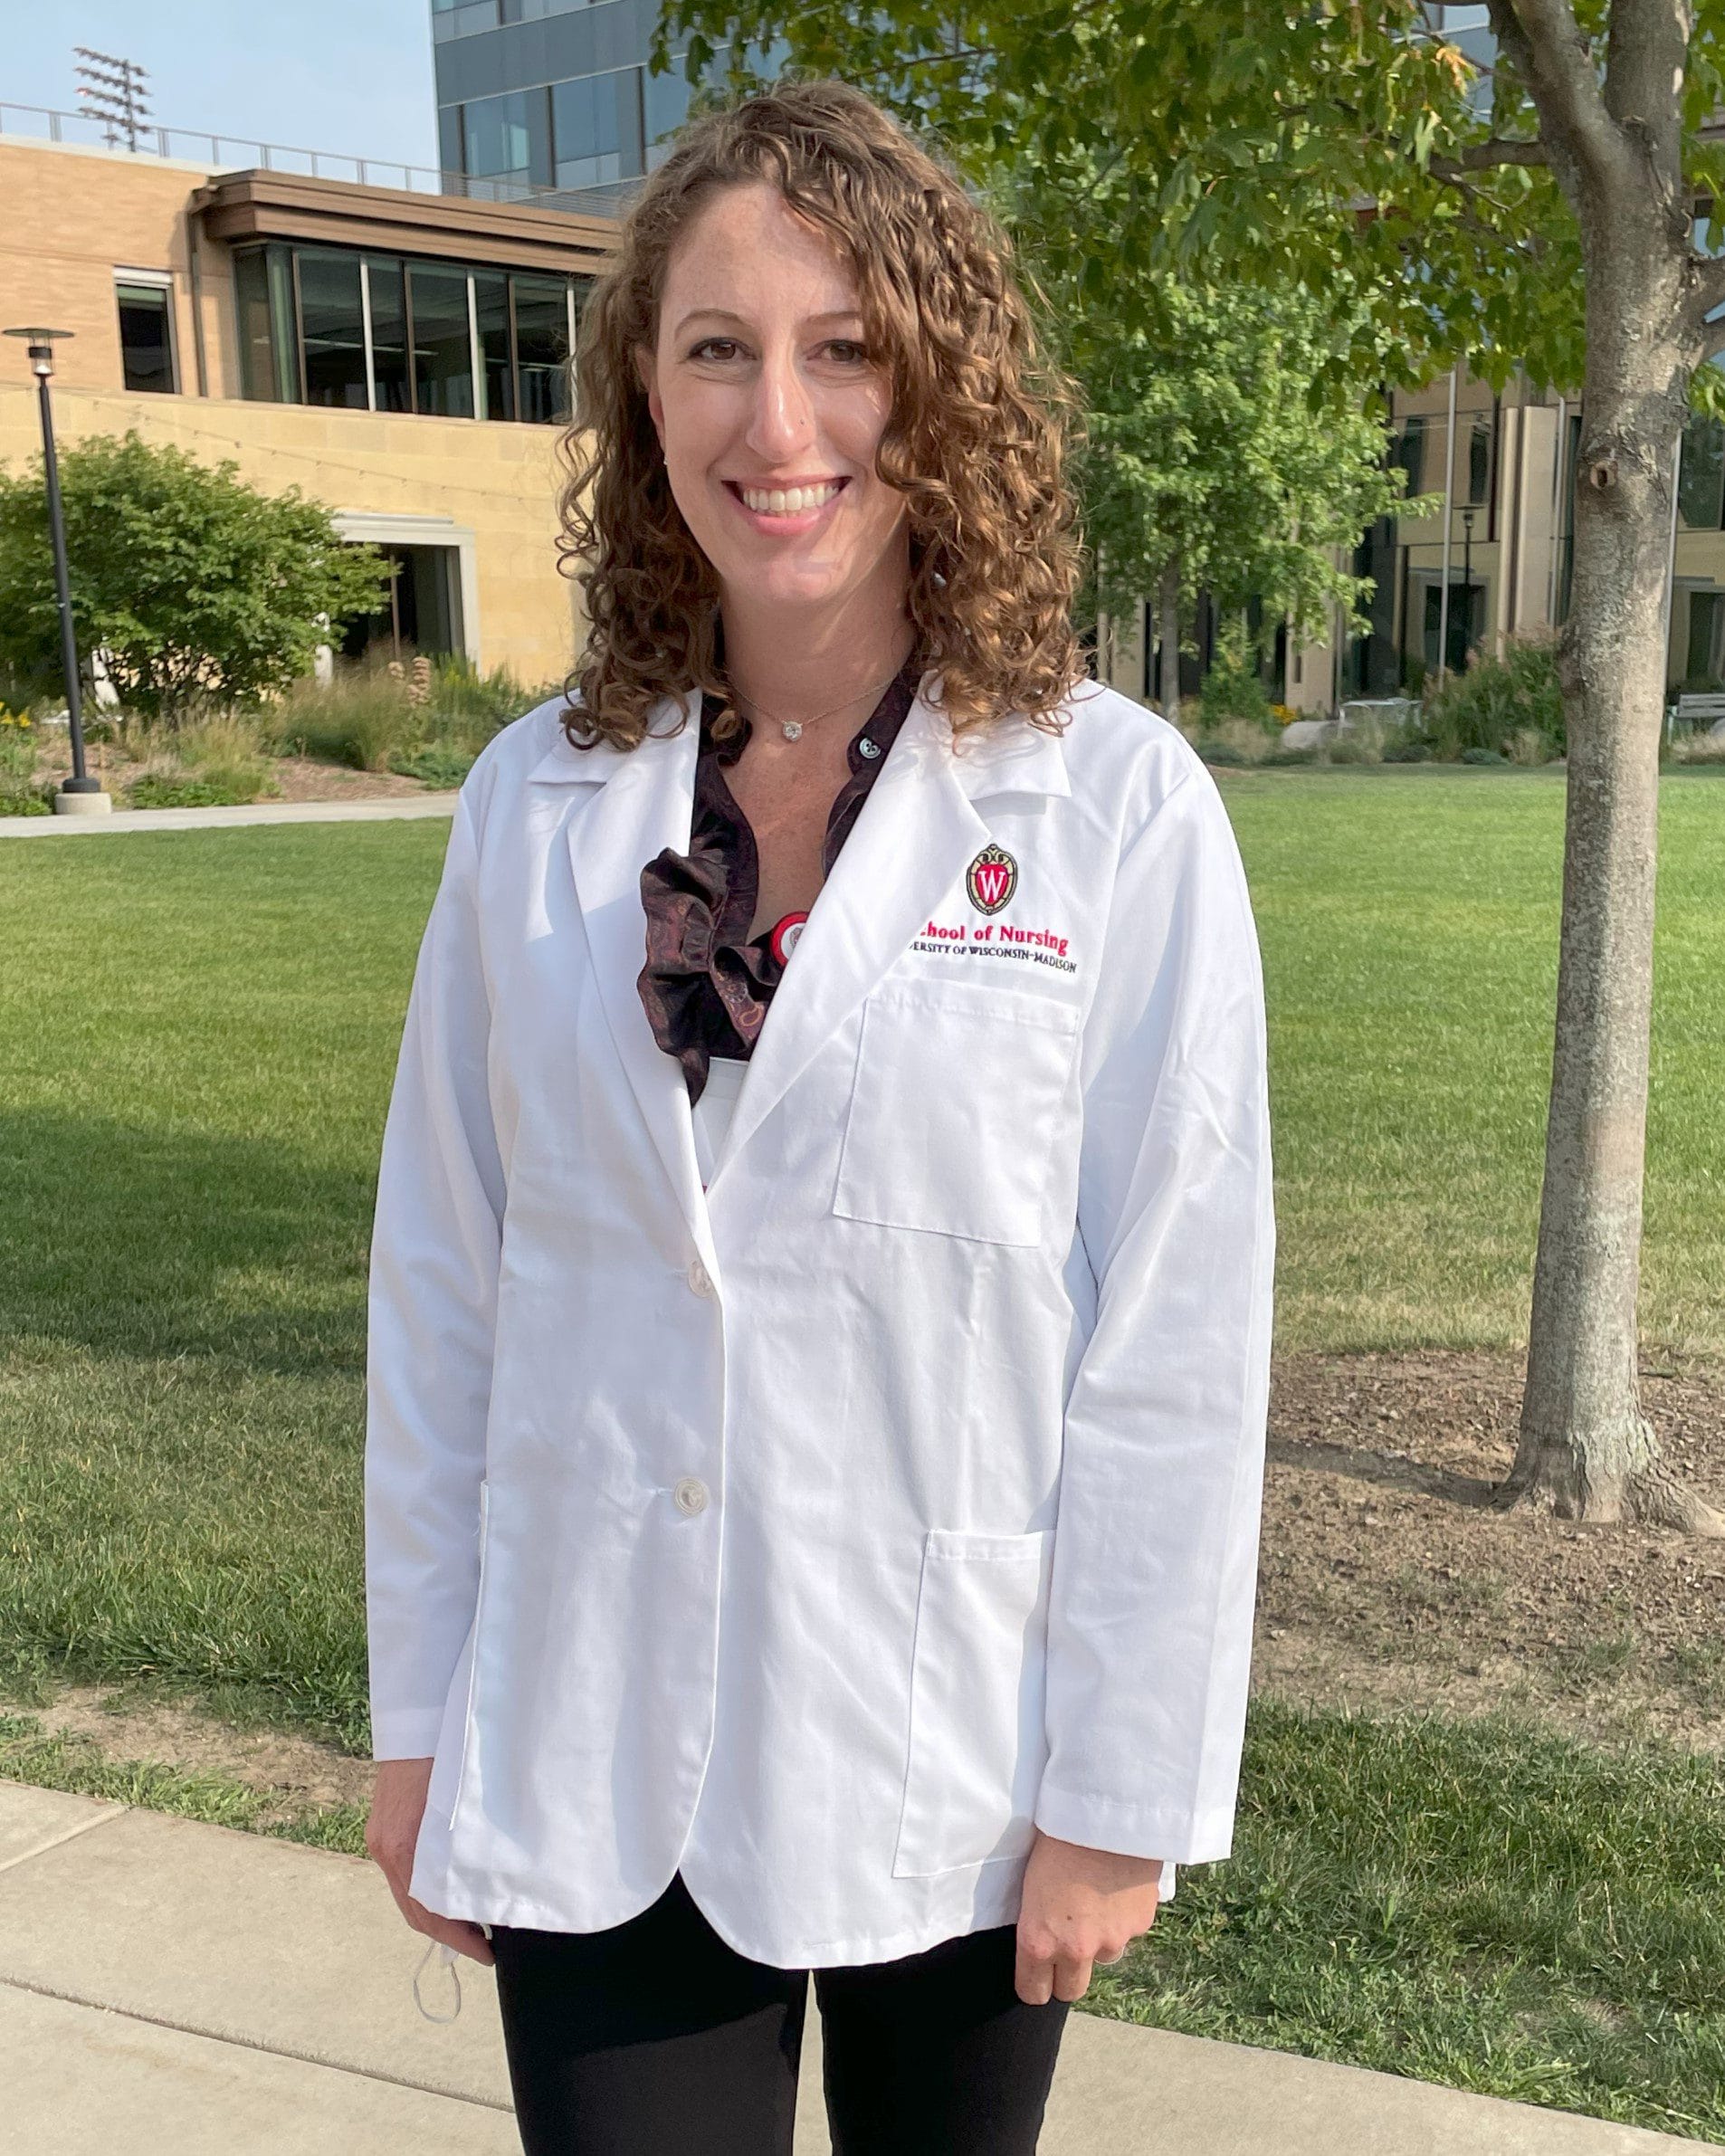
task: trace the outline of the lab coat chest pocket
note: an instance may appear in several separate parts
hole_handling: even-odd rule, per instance
[[[1000,1245],[1033,1245],[1042,1241],[1044,1197],[1076,1050],[1079,1015],[1074,1007],[1049,997],[971,982],[908,981],[879,987],[864,1005],[853,1091],[845,1126],[832,1210],[840,1216],[887,1226],[939,1232]]]
[[[926,1536],[915,1620],[906,1779],[892,1870],[895,1877],[917,1876],[1025,1855],[1034,1839],[1034,1810],[1047,1752],[1044,1720],[1045,1631],[1054,1531],[1005,1535],[936,1529]]]

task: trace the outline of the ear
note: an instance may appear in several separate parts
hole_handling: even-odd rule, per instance
[[[663,405],[657,386],[655,357],[647,346],[638,346],[634,348],[633,358],[638,377],[646,392],[649,413],[662,446],[664,432]]]

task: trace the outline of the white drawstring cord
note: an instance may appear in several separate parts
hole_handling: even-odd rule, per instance
[[[433,2023],[445,2025],[452,2023],[459,2017],[462,2008],[462,1988],[456,1963],[460,1958],[456,1949],[447,1943],[434,1940],[430,1941],[413,1979],[413,1989],[416,2007],[423,2017]],[[434,1956],[440,1958],[448,1973],[454,1997],[453,2009],[445,2013],[434,2012],[426,2007],[420,1982]]]

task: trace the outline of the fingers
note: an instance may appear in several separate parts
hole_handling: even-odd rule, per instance
[[[1091,1959],[1062,1953],[1038,1954],[1027,1950],[1021,1940],[1015,1959],[1015,1988],[1019,1999],[1032,2005],[1048,2004],[1052,1999],[1071,2002],[1081,1999],[1087,1990],[1092,1973]]]

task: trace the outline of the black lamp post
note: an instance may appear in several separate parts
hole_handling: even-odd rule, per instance
[[[82,728],[79,663],[70,589],[69,570],[49,386],[53,370],[52,342],[71,336],[73,332],[41,327],[5,329],[5,336],[27,339],[29,359],[38,385],[47,499],[54,563],[73,775],[58,789],[67,813],[90,813],[110,803],[100,782],[88,773]]]
[[[1464,634],[1463,663],[1465,668],[1473,643],[1473,602],[1471,567],[1471,555],[1475,510],[1470,506],[1462,512],[1464,529]]]

